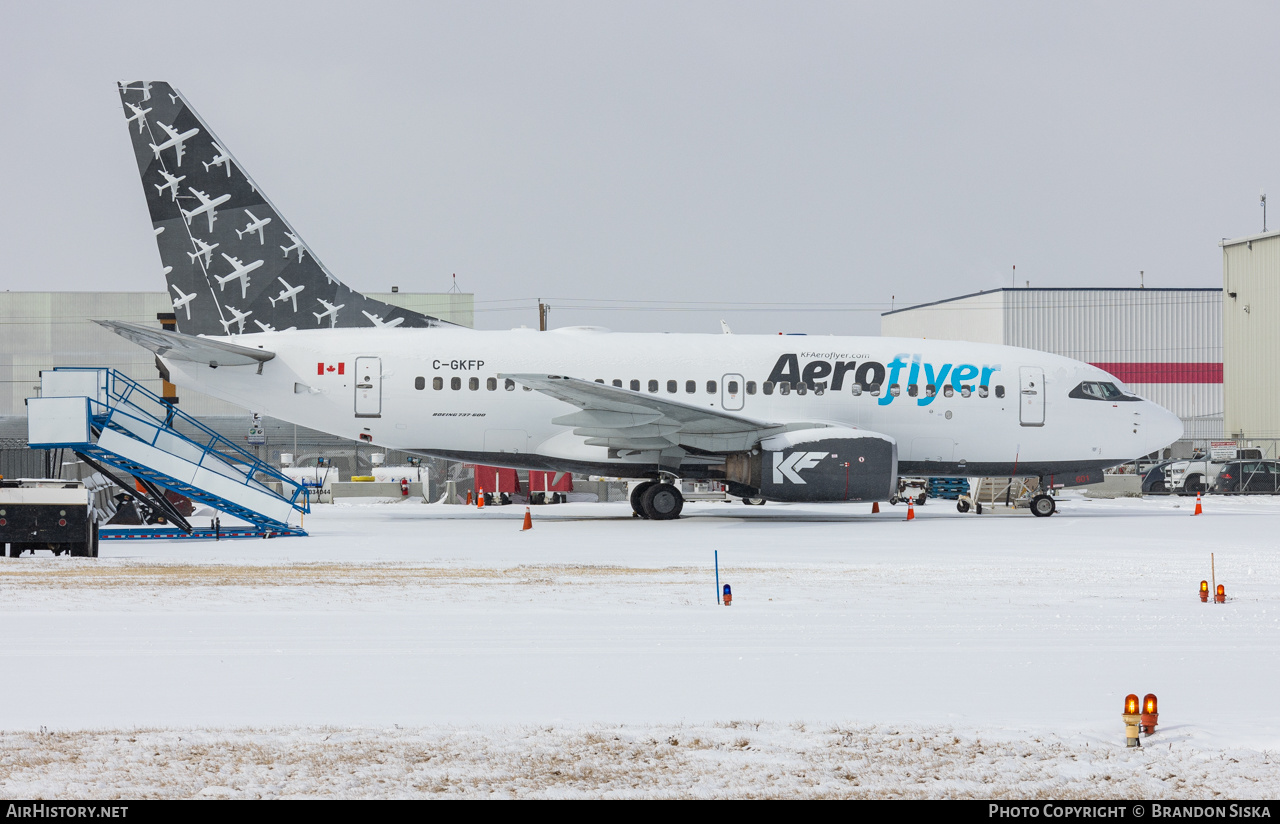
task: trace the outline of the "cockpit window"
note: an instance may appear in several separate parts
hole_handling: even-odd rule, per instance
[[[1112,382],[1084,381],[1069,393],[1068,397],[1115,402],[1140,400],[1136,397],[1126,394]]]

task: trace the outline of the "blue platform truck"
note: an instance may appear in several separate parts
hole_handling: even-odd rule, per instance
[[[55,479],[0,479],[0,555],[17,558],[27,551],[49,550],[55,555],[67,554],[80,557],[98,557],[98,525],[92,514],[90,492],[83,482]]]

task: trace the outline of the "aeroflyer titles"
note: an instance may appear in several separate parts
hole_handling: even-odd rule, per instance
[[[797,337],[610,333],[594,329],[476,331],[369,298],[334,278],[176,89],[157,82],[119,87],[127,118],[145,97],[153,111],[141,134],[126,122],[150,211],[167,280],[191,315],[179,314],[175,333],[106,320],[115,331],[155,351],[174,382],[281,419],[387,448],[490,465],[643,479],[631,501],[642,518],[677,518],[684,504],[676,478],[717,479],[745,500],[814,501],[886,500],[896,492],[898,475],[1032,476],[1056,486],[1092,482],[1102,469],[1160,449],[1181,436],[1181,422],[1168,411],[1125,390],[1116,378],[1089,364],[1041,352],[986,344],[863,337],[824,337],[818,351],[797,351]],[[203,156],[224,156],[225,166],[190,164],[181,170],[200,206],[164,185],[177,171],[176,151],[149,136],[152,121],[167,124]],[[256,276],[241,278],[242,291],[232,307],[204,263],[213,244],[228,259],[255,261]],[[213,207],[224,206],[252,217],[245,228],[213,224]],[[1053,514],[1054,499],[1041,493],[1031,504],[1036,515]],[[207,211],[210,231],[196,238],[189,218]],[[273,242],[284,254],[258,253]],[[277,283],[295,291],[284,300]],[[248,317],[261,332],[245,332]]]

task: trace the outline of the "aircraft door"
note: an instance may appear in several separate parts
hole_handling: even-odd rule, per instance
[[[737,411],[743,409],[745,389],[743,377],[738,374],[725,374],[722,378],[722,408],[727,411]]]
[[[1045,414],[1045,393],[1043,368],[1038,367],[1022,366],[1020,370],[1020,423],[1024,426],[1044,426]]]
[[[381,409],[381,394],[382,378],[380,357],[356,357],[355,362],[355,417],[380,417]]]

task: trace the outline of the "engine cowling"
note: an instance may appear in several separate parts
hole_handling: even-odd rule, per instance
[[[897,443],[889,436],[869,431],[831,427],[791,431],[767,438],[750,452],[731,455],[725,464],[728,481],[758,489],[759,495],[769,500],[803,502],[862,501],[885,501],[895,494],[898,480]]]

